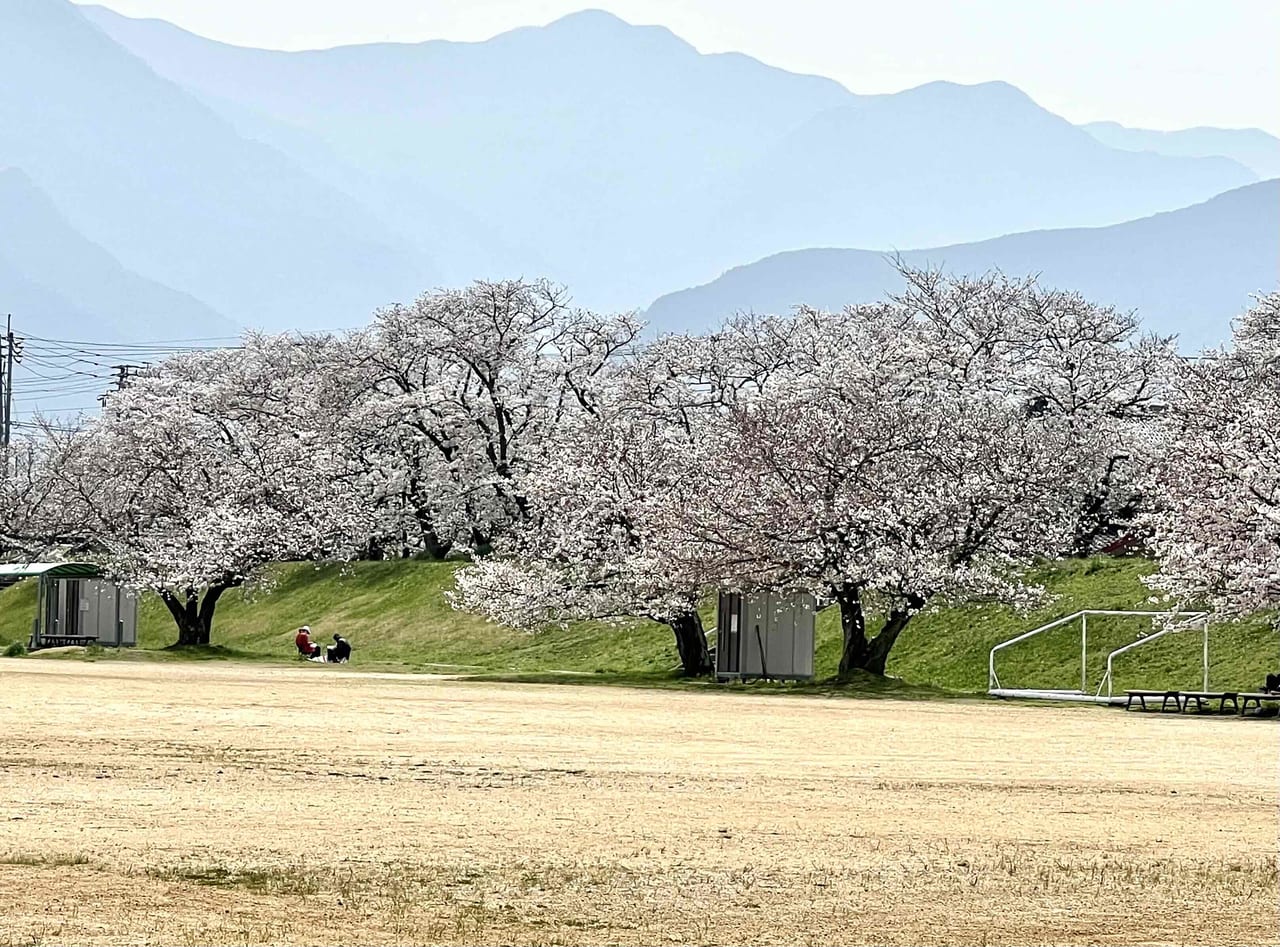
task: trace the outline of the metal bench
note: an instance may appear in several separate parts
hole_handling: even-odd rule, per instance
[[[1241,715],[1245,714],[1251,704],[1256,704],[1260,711],[1264,702],[1280,702],[1280,693],[1254,692],[1252,693],[1239,693],[1239,712]]]
[[[89,646],[97,643],[97,636],[75,635],[45,634],[40,637],[38,645],[32,650],[53,647],[76,646]]]
[[[1219,701],[1218,713],[1226,713],[1228,702],[1232,704],[1233,711],[1238,712],[1239,708],[1238,696],[1237,692],[1214,692],[1203,691],[1199,692],[1181,692],[1182,710],[1188,709],[1194,700],[1197,712],[1204,712],[1208,705],[1210,710],[1213,701]]]
[[[1179,697],[1179,692],[1175,690],[1164,690],[1160,691],[1148,690],[1128,690],[1125,709],[1129,710],[1136,699],[1143,711],[1147,710],[1147,699],[1160,698],[1161,702],[1160,711],[1165,712],[1171,700],[1175,709],[1180,711],[1182,708]]]

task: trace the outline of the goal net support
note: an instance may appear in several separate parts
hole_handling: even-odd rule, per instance
[[[1123,704],[1126,697],[1113,695],[1113,662],[1119,656],[1170,634],[1187,631],[1200,631],[1202,638],[1202,689],[1209,691],[1209,618],[1206,612],[1197,612],[1085,609],[1053,621],[998,644],[991,649],[989,656],[989,696],[1003,697],[1079,701],[1103,704]],[[1078,688],[1028,688],[1003,686],[998,675],[997,655],[1004,650],[1046,633],[1078,622],[1080,650],[1080,679]],[[1091,691],[1088,675],[1089,621],[1090,617],[1119,617],[1144,618],[1161,626],[1107,653],[1104,673]]]

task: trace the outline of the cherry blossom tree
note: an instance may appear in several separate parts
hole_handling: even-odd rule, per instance
[[[692,677],[713,671],[704,628],[697,610],[703,589],[672,569],[653,533],[655,508],[664,504],[669,489],[667,458],[684,445],[681,433],[656,415],[616,401],[581,414],[557,428],[553,446],[522,484],[533,513],[499,544],[499,555],[479,561],[457,573],[458,603],[510,626],[534,629],[585,619],[615,620],[638,615],[671,627],[684,674]]]
[[[459,603],[512,626],[534,628],[576,620],[643,616],[671,627],[684,675],[701,676],[714,670],[699,607],[708,592],[705,577],[683,567],[671,551],[684,537],[671,531],[673,497],[691,491],[678,485],[678,478],[703,476],[696,463],[698,439],[707,436],[706,419],[759,385],[779,366],[771,362],[778,349],[766,343],[775,331],[786,335],[785,320],[734,319],[724,331],[705,336],[669,335],[634,349],[595,374],[590,396],[576,398],[579,409],[546,433],[540,459],[524,482],[532,513],[500,546],[501,556],[476,563],[458,574]]]
[[[1133,321],[1074,297],[992,274],[974,280],[910,271],[908,293],[877,306],[854,307],[837,314],[802,309],[791,319],[739,320],[725,329],[737,342],[721,349],[758,350],[726,373],[746,383],[719,386],[725,397],[699,417],[701,428],[654,533],[670,545],[664,560],[710,587],[807,589],[839,605],[844,636],[840,671],[884,673],[890,650],[913,616],[933,602],[984,596],[1024,604],[1038,592],[1018,579],[1022,568],[1036,558],[1070,552],[1110,456],[1122,451],[1132,432],[1115,422],[1132,409],[1134,425],[1151,398],[1167,344],[1157,340],[1130,345]],[[872,611],[882,616],[874,635],[867,628]]]
[[[1186,362],[1176,376],[1167,417],[1169,447],[1153,478],[1152,489],[1159,506],[1146,520],[1161,568],[1150,584],[1181,602],[1212,605],[1224,614],[1239,614],[1280,605],[1280,292],[1263,296],[1236,324],[1233,347]]]
[[[889,652],[912,616],[934,601],[981,596],[1024,604],[1037,594],[1017,577],[1031,559],[1071,552],[1128,503],[1136,457],[1171,354],[1168,341],[1136,338],[1136,321],[1072,295],[994,274],[956,281],[931,272],[905,271],[909,290],[899,298],[834,314],[802,309],[790,317],[737,317],[709,336],[668,336],[648,346],[613,374],[609,407],[565,428],[525,487],[535,513],[504,548],[507,555],[460,574],[462,601],[508,623],[531,626],[572,618],[644,614],[673,624],[687,673],[701,664],[706,645],[695,605],[713,588],[807,589],[839,605],[845,640],[840,670],[884,672]],[[872,612],[884,616],[874,635],[867,628]]]
[[[342,336],[248,337],[241,348],[176,356],[144,374],[79,431],[53,432],[5,482],[0,510],[53,509],[65,520],[28,531],[95,548],[121,579],[155,590],[175,618],[181,644],[208,643],[218,599],[277,560],[375,555],[390,542],[439,557],[458,547],[481,555],[458,574],[457,602],[513,626],[533,628],[579,619],[644,616],[671,626],[685,673],[708,674],[712,664],[697,606],[715,589],[806,589],[839,606],[844,637],[841,671],[884,673],[891,649],[914,615],[936,602],[987,596],[1021,604],[1036,595],[1019,577],[1032,559],[1090,549],[1143,501],[1136,484],[1169,431],[1150,419],[1169,386],[1170,342],[1138,338],[1134,319],[1070,294],[994,274],[966,280],[906,269],[907,290],[899,297],[833,314],[804,308],[789,316],[737,317],[706,336],[675,335],[640,346],[636,319],[574,310],[563,291],[544,282],[480,282],[380,311],[369,329]],[[1239,353],[1265,351],[1275,326],[1256,311],[1242,325]]]
[[[3,471],[0,477],[0,555],[33,561],[69,548],[73,549],[81,542],[75,524],[68,521],[56,504],[51,502],[54,486],[50,473],[54,459],[60,455],[62,446],[79,429],[76,422],[55,422],[37,418],[34,431],[17,438],[0,452]]]
[[[929,370],[936,353],[923,331],[889,308],[850,310],[838,316],[807,311],[798,315],[790,338],[797,343],[797,361],[768,379],[758,395],[707,417],[694,459],[698,474],[679,479],[686,491],[672,496],[664,533],[686,540],[673,543],[671,554],[684,570],[717,587],[807,589],[839,605],[844,636],[841,674],[861,669],[883,674],[889,651],[912,616],[936,598],[1017,592],[1012,568],[1031,552],[1052,552],[1059,543],[1051,525],[1065,521],[1055,485],[1056,465],[1048,460],[1061,441],[1044,434],[1045,425],[996,393],[960,383],[949,373]],[[886,618],[874,638],[866,631],[869,604],[882,608]]]
[[[402,526],[427,553],[440,558],[457,545],[483,552],[513,523],[528,518],[529,504],[522,483],[549,431],[569,412],[588,409],[594,379],[618,353],[633,343],[640,325],[629,315],[603,317],[571,307],[564,290],[544,281],[477,282],[463,289],[426,293],[410,305],[396,305],[379,312],[364,341],[368,354],[363,364],[374,390],[360,405],[356,425],[371,433],[370,455],[376,455],[389,489],[387,499],[401,514]]]
[[[638,615],[671,627],[683,673],[691,677],[713,672],[706,635],[698,609],[705,592],[698,579],[674,570],[663,539],[655,533],[659,515],[674,488],[671,478],[685,469],[672,459],[690,451],[700,413],[720,400],[720,383],[706,369],[731,363],[707,338],[671,336],[641,347],[614,351],[588,384],[575,384],[572,402],[557,424],[545,429],[538,461],[521,480],[531,511],[498,546],[499,556],[477,562],[457,574],[458,603],[509,625],[534,629],[581,619],[617,620]]]
[[[1159,426],[1153,424],[1177,361],[1174,339],[1141,333],[1137,315],[1092,302],[1074,292],[1040,286],[1034,278],[1012,280],[997,272],[957,279],[932,271],[899,267],[908,289],[896,302],[928,323],[946,343],[955,370],[970,374],[986,371],[988,384],[999,386],[1036,413],[1064,418],[1075,458],[1089,482],[1075,516],[1070,553],[1083,556],[1125,532],[1143,506],[1142,484],[1161,449]]]
[[[358,548],[369,531],[369,483],[341,440],[333,436],[332,418],[345,412],[352,396],[341,372],[333,370],[347,358],[345,341],[329,336],[275,337],[250,335],[242,347],[176,356],[143,373],[126,389],[110,396],[101,415],[64,443],[51,466],[54,505],[74,520],[86,543],[97,550],[110,572],[125,583],[155,591],[171,613],[182,645],[208,645],[217,604],[224,593],[260,575],[265,564],[290,559],[347,558]]]

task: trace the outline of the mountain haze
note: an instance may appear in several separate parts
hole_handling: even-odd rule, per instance
[[[672,233],[700,226],[708,193],[748,160],[752,146],[814,112],[854,98],[831,80],[785,73],[738,54],[704,56],[664,28],[632,26],[606,13],[588,10],[541,28],[516,29],[483,43],[376,44],[302,53],[247,50],[208,41],[161,22],[130,20],[98,7],[86,14],[162,74],[200,95],[216,109],[229,103],[319,137],[340,161],[389,182],[384,202],[426,221],[439,209],[440,195],[468,210],[495,234],[594,304],[634,305],[670,279],[653,269],[655,256],[682,273],[683,252],[666,253]],[[404,181],[428,182],[435,203],[424,207],[418,194],[401,186]],[[451,273],[455,281],[482,274]],[[690,260],[690,276],[702,268]]]
[[[1250,305],[1250,294],[1280,289],[1280,181],[1272,180],[1237,189],[1195,206],[1113,226],[1020,233],[984,242],[903,252],[902,259],[911,266],[940,268],[956,274],[979,273],[995,267],[1013,276],[1040,274],[1043,284],[1075,290],[1095,301],[1138,311],[1147,330],[1179,335],[1184,352],[1223,342],[1230,335],[1230,319]],[[653,330],[703,329],[738,311],[784,312],[801,303],[834,310],[850,303],[870,302],[903,288],[889,253],[851,249],[811,249],[780,254],[733,269],[707,284],[665,296],[652,303],[646,314]]]
[[[18,333],[54,338],[100,341],[131,341],[172,337],[177,326],[180,334],[223,337],[238,335],[239,327],[193,298],[130,272],[105,250],[76,232],[50,201],[19,168],[0,168],[0,219],[20,231],[20,238],[0,240],[0,312],[13,315]]]
[[[105,36],[65,0],[7,0],[0,12],[0,161],[22,167],[77,231],[115,256],[129,270],[191,294],[237,322],[276,328],[362,322],[371,307],[415,292],[433,277],[427,262],[384,238],[385,225],[350,197],[310,176],[278,151],[240,136],[229,123]]]
[[[811,246],[917,246],[959,242],[1037,228],[1109,224],[1189,204],[1257,179],[1248,169],[1226,158],[1177,158],[1115,150],[1041,107],[1015,87],[999,82],[968,86],[937,82],[896,94],[870,97],[848,106],[822,112],[774,146],[746,180],[733,206],[722,213],[721,245],[736,235],[748,235],[741,243],[752,257],[775,249]],[[755,199],[772,192],[775,200]]]
[[[1228,129],[1201,127],[1170,131],[1157,131],[1127,127],[1113,122],[1097,122],[1080,126],[1098,140],[1110,147],[1130,151],[1146,151],[1169,156],[1194,157],[1220,156],[1229,158],[1248,168],[1262,178],[1280,177],[1280,140],[1260,129]]]
[[[128,19],[99,7],[85,13],[109,35],[245,133],[272,143],[295,159],[327,150],[326,170],[307,166],[327,183],[351,195],[434,260],[447,256],[413,234],[457,234],[462,245],[444,265],[443,279],[456,283],[482,275],[545,275],[567,283],[582,304],[627,309],[677,286],[701,281],[740,260],[815,245],[914,246],[973,241],[1018,230],[1113,223],[1194,203],[1258,177],[1227,157],[1172,157],[1110,148],[1001,82],[969,87],[940,82],[891,96],[858,96],[828,79],[792,74],[738,54],[704,55],[663,27],[634,26],[602,11],[584,11],[542,27],[517,29],[480,43],[375,44],[306,52],[243,49],[203,39],[163,22]]]

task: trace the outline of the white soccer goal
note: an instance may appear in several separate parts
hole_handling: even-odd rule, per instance
[[[1206,612],[1119,610],[1086,609],[1061,618],[996,645],[989,653],[989,696],[1001,697],[1082,701],[1103,704],[1124,704],[1125,696],[1113,696],[1113,660],[1120,655],[1172,633],[1198,629],[1202,634],[1202,684],[1204,692],[1209,690],[1209,618]],[[1023,688],[1002,686],[997,673],[997,654],[1005,649],[1078,621],[1080,637],[1080,684],[1078,689]],[[1109,652],[1106,661],[1106,669],[1092,693],[1088,676],[1088,625],[1090,616],[1127,617],[1143,617],[1155,622],[1162,619],[1163,627],[1146,634],[1139,634],[1135,640]]]

